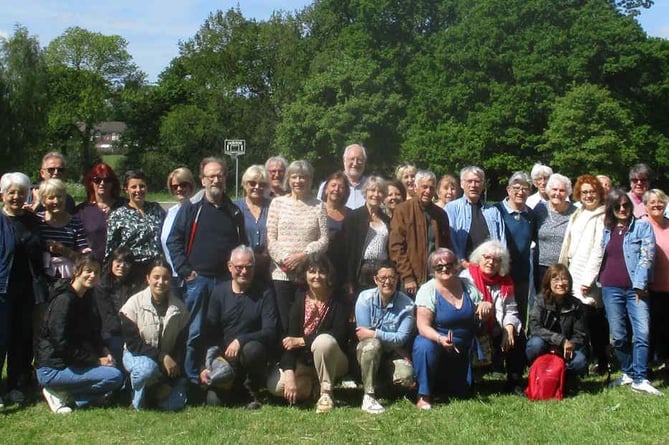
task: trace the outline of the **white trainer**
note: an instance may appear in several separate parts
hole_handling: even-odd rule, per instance
[[[624,372],[621,377],[612,381],[609,385],[610,388],[612,388],[620,386],[629,385],[633,383],[633,379],[628,375]]]
[[[362,410],[368,413],[373,414],[380,414],[385,412],[385,408],[377,401],[373,395],[368,394],[364,394],[362,404]]]
[[[660,396],[664,396],[664,394],[653,386],[649,380],[645,379],[638,383],[632,383],[631,387],[632,391],[639,393],[644,392],[653,395]]]
[[[67,405],[65,400],[62,396],[47,388],[43,388],[42,392],[46,401],[53,413],[60,414],[68,414],[72,412],[72,408]]]

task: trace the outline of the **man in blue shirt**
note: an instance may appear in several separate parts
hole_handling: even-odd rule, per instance
[[[375,398],[375,386],[377,382],[379,371],[384,372],[390,376],[393,384],[408,388],[413,385],[413,368],[411,362],[410,341],[415,334],[415,307],[413,301],[405,294],[397,290],[398,273],[393,262],[386,261],[381,263],[377,269],[374,279],[377,287],[360,292],[355,306],[356,334],[359,341],[356,351],[361,370],[364,392],[362,410],[372,414],[379,414],[386,411]]]

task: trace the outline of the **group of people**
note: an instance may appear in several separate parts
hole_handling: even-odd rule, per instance
[[[198,396],[208,405],[241,403],[251,410],[261,407],[259,392],[264,389],[292,404],[315,399],[317,412],[329,412],[334,406],[333,386],[343,378],[362,382],[362,410],[374,414],[385,412],[376,392],[393,386],[417,392],[417,408],[431,409],[434,394],[464,398],[485,371],[505,371],[507,392],[520,393],[525,369],[540,355],[550,353],[564,358],[569,374],[608,373],[611,342],[623,374],[612,385],[630,385],[634,391],[662,395],[648,380],[649,362],[667,360],[669,337],[666,323],[668,227],[665,217],[667,197],[661,190],[649,188],[650,170],[641,163],[630,170],[630,193],[612,188],[608,178],[582,174],[572,188],[571,180],[538,163],[529,176],[520,170],[509,177],[506,198],[493,205],[484,202],[485,172],[477,166],[465,167],[457,178],[402,164],[391,179],[364,175],[368,153],[357,143],[343,150],[343,171],[330,174],[314,194],[314,169],[305,159],[289,163],[279,155],[246,169],[242,177],[243,196],[233,202],[225,192],[226,163],[210,156],[199,163],[200,191],[191,170],[180,167],[169,174],[166,185],[177,201],[166,213],[158,203],[146,201],[147,181],[142,171],[128,171],[121,181],[110,166],[99,162],[84,177],[88,199],[76,206],[64,186],[65,160],[58,152],[44,155],[37,188],[23,173],[5,173],[0,182],[4,210],[0,217],[0,364],[7,358],[7,399],[21,404],[35,377],[51,410],[67,414],[75,407],[109,403],[110,395],[126,392],[133,407],[178,410]]]

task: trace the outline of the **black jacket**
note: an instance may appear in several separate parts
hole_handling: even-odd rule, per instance
[[[304,292],[299,292],[295,300],[292,305],[291,310],[287,335],[289,337],[303,337],[305,341],[305,347],[300,349],[284,350],[280,362],[280,368],[284,370],[295,370],[298,358],[308,364],[313,364],[313,356],[311,352],[311,346],[316,337],[321,334],[326,333],[332,335],[336,340],[342,351],[346,351],[346,347],[349,336],[349,325],[348,321],[351,310],[348,304],[340,297],[333,295],[330,301],[330,306],[325,317],[316,331],[306,338],[304,335],[304,324],[305,296]]]
[[[106,277],[105,282],[99,284],[94,290],[94,293],[98,311],[101,321],[101,331],[103,339],[122,335],[121,321],[119,314],[120,309],[130,297],[141,289],[128,282],[122,283],[110,277]]]
[[[550,345],[558,347],[562,347],[566,338],[573,343],[576,349],[580,349],[587,345],[587,327],[585,313],[580,301],[571,295],[564,297],[562,304],[558,306],[554,303],[546,304],[543,298],[539,296],[535,299],[529,321],[529,328],[532,336],[538,336]]]
[[[48,367],[62,369],[69,367],[90,367],[97,366],[99,358],[103,356],[104,346],[100,332],[100,321],[93,295],[93,291],[89,290],[82,298],[78,297],[71,286],[69,280],[61,280],[54,286],[52,299],[42,324],[37,353],[37,367]]]
[[[344,279],[347,284],[357,284],[357,279],[360,268],[365,247],[365,241],[368,233],[370,221],[370,214],[367,206],[363,206],[352,211],[344,221],[342,230],[343,244],[345,250],[344,261],[344,269],[345,267]],[[380,212],[380,218],[390,233],[390,219],[384,212]]]

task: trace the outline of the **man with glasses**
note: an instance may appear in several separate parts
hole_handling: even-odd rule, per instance
[[[641,218],[647,215],[646,207],[643,201],[643,194],[650,189],[650,179],[651,173],[649,167],[643,163],[639,163],[632,167],[629,172],[630,190],[627,194],[631,201],[634,207],[634,217]]]
[[[239,394],[247,399],[246,409],[257,409],[261,407],[257,399],[257,391],[265,385],[267,364],[271,349],[276,340],[277,318],[273,290],[265,281],[254,279],[254,271],[255,263],[253,250],[249,246],[241,245],[233,250],[227,265],[232,279],[218,284],[212,288],[202,329],[202,343],[207,349],[206,355],[203,348],[198,353],[200,366],[199,382],[207,387],[206,404],[216,406],[222,404],[224,400]]]
[[[411,358],[410,341],[415,334],[414,303],[407,295],[397,290],[398,273],[393,262],[385,260],[378,266],[374,279],[377,287],[362,291],[359,295],[355,306],[356,334],[359,341],[356,350],[357,359],[360,365],[364,392],[361,410],[373,414],[379,414],[386,411],[375,397],[375,389],[381,377],[385,377],[390,383],[409,389],[414,382]]]
[[[42,181],[53,178],[56,179],[65,180],[65,173],[66,169],[64,156],[57,152],[49,152],[43,156],[40,171],[40,177]],[[38,185],[32,189],[30,199],[26,202],[34,212],[44,211],[44,208],[39,199],[38,192]],[[75,214],[75,202],[73,198],[70,194],[66,194],[65,210],[70,214]]]
[[[269,188],[268,192],[270,198],[286,195],[284,187],[284,179],[286,170],[288,163],[284,157],[280,156],[275,156],[270,158],[266,161],[265,166],[269,179]]]
[[[498,240],[506,246],[506,237],[504,223],[498,208],[485,203],[482,196],[485,186],[485,173],[479,166],[469,166],[462,169],[460,173],[461,187],[463,191],[462,197],[448,203],[445,208],[450,224],[453,249],[464,268],[468,267],[467,259],[473,250],[488,239]]]
[[[507,245],[510,254],[512,267],[510,273],[515,289],[515,296],[519,312],[519,317],[523,326],[527,326],[527,313],[530,289],[530,280],[532,268],[531,259],[531,242],[536,242],[537,232],[536,214],[526,204],[530,189],[530,180],[525,172],[517,171],[509,179],[507,189],[507,198],[495,204],[502,216],[504,222]]]
[[[200,162],[200,175],[204,193],[199,200],[184,200],[176,216],[173,228],[166,242],[175,270],[185,282],[186,290],[184,300],[191,315],[185,362],[185,373],[192,383],[197,383],[199,379],[194,356],[199,341],[201,325],[207,302],[206,297],[215,285],[231,278],[226,260],[234,248],[241,244],[248,244],[242,212],[225,193],[226,165],[224,160],[208,156]]]

